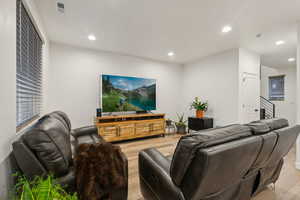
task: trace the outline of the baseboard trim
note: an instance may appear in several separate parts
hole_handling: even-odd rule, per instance
[[[295,165],[296,169],[300,170],[300,162],[295,162]]]

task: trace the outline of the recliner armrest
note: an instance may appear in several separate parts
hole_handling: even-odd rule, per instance
[[[47,170],[45,168],[41,163],[33,152],[20,140],[19,140],[17,141],[16,141],[12,144],[13,148],[13,153],[19,167],[22,171],[27,177],[28,178],[33,178],[36,176],[41,176],[45,174],[47,174]]]
[[[74,152],[73,154],[75,155],[76,154],[76,150],[79,145],[85,143],[95,143],[102,142],[105,140],[100,136],[98,135],[98,131],[96,127],[97,126],[85,126],[87,127],[83,127],[75,129],[71,131],[71,136],[75,137],[74,138],[73,144]]]
[[[71,135],[76,138],[82,136],[86,135],[90,135],[97,134],[97,130],[96,126],[84,126],[86,127],[82,127],[80,128],[74,129],[71,131]]]
[[[169,159],[164,156],[158,151],[152,148],[144,150],[139,153],[139,172],[141,188],[143,195],[146,199],[169,199],[184,200],[183,195],[180,190],[173,182],[170,176],[170,167],[171,163]]]

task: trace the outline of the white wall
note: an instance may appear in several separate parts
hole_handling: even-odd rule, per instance
[[[181,94],[182,66],[180,65],[158,62],[132,57],[91,50],[54,43],[51,43],[50,53],[51,59],[51,66],[49,72],[49,96],[47,109],[49,112],[55,110],[61,110],[67,113],[71,120],[73,128],[93,124],[93,119],[95,116],[96,108],[98,108],[100,99],[99,88],[100,85],[99,80],[101,74],[123,75],[157,79],[157,112],[166,113],[168,117],[175,119],[176,113],[180,107]]]
[[[1,63],[0,70],[0,131],[0,163],[8,155],[9,151],[10,143],[10,139],[15,135],[16,131],[16,94],[16,28],[16,1],[8,0],[1,0],[0,13],[0,59]]]
[[[266,66],[262,66],[261,71],[261,96],[262,96],[268,99],[269,95],[269,77],[272,76],[285,75],[285,97],[284,101],[271,101],[275,104],[276,112],[275,110],[277,118],[278,117],[287,118],[292,126],[296,123],[296,112],[295,108],[296,104],[296,67],[274,68]]]
[[[214,55],[186,65],[184,66],[183,81],[183,101],[182,108],[187,111],[187,115],[194,115],[195,110],[188,111],[190,104],[196,95],[204,101],[208,101],[209,105],[209,109],[206,115],[209,116],[214,117],[215,126],[220,126],[238,122],[238,83],[238,59],[239,51],[238,49],[234,49]]]
[[[259,109],[260,82],[259,83],[260,65],[260,56],[255,53],[241,48],[226,51],[200,60],[195,62],[184,65],[183,82],[183,102],[182,106],[183,110],[187,110],[194,97],[198,96],[204,101],[208,101],[209,107],[206,115],[214,118],[215,126],[222,126],[234,123],[241,123],[249,121],[249,114],[245,112],[242,106],[245,100],[244,96],[243,77],[246,74],[256,75],[257,79],[256,83],[252,82],[250,83],[255,85],[251,88],[255,91],[251,92],[256,96],[252,98],[250,103],[256,105],[257,109]],[[253,114],[254,116],[253,120],[259,120],[259,112]],[[194,115],[195,110],[191,110],[186,113],[190,116]]]

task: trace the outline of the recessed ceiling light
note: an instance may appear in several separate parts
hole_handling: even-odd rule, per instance
[[[171,52],[168,53],[169,58],[170,57],[172,57],[176,54],[175,53],[171,51]]]
[[[96,39],[97,38],[93,35],[89,35],[88,38],[90,41],[95,41]]]
[[[227,33],[231,31],[232,31],[232,27],[228,25],[226,26],[224,26],[222,30],[223,33]]]
[[[296,59],[292,57],[288,59],[288,62],[294,62]]]
[[[285,41],[281,40],[277,41],[276,44],[277,46],[285,44]]]

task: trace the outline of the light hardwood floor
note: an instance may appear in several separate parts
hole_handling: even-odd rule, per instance
[[[129,183],[128,200],[143,200],[139,187],[138,168],[138,152],[144,149],[153,147],[156,148],[165,155],[171,155],[175,149],[177,143],[181,135],[173,135],[169,136],[163,137],[145,139],[137,141],[133,141],[124,143],[118,143],[128,158],[129,163]],[[300,200],[300,171],[297,171],[294,166],[295,160],[295,149],[292,149],[290,153],[286,157],[284,166],[282,172],[278,181],[275,186],[275,192],[271,187],[267,188],[252,200]]]

